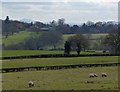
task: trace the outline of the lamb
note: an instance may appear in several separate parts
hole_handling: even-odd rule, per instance
[[[30,87],[34,86],[34,83],[31,81],[28,82],[29,86]]]
[[[107,77],[107,74],[106,73],[102,73],[102,77]]]

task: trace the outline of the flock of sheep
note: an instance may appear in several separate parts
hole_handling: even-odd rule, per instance
[[[99,77],[95,74],[89,74],[89,77]],[[107,77],[107,74],[105,73],[100,74],[103,76],[101,77]]]
[[[28,82],[29,86],[30,87],[34,86],[34,83],[31,81]],[[99,77],[95,74],[89,74],[89,77]],[[100,74],[103,76],[101,77],[107,77],[107,74],[105,73]],[[91,84],[93,82],[92,80]],[[89,82],[89,81],[88,80],[88,82]]]

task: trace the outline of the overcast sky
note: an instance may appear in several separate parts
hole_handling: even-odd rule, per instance
[[[16,20],[25,19],[30,19],[39,21],[44,22],[49,22],[53,20],[57,20],[61,18],[64,18],[66,21],[66,23],[74,23],[78,24],[89,21],[97,22],[98,21],[118,21],[118,1],[120,0],[2,0],[2,17],[4,20],[6,16],[10,16],[10,19]]]

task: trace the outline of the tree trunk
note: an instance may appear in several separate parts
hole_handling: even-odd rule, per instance
[[[6,33],[6,36],[5,34],[7,40],[8,36]]]
[[[115,55],[119,54],[118,53],[118,48],[116,43],[115,45]]]
[[[54,49],[56,49],[56,45],[54,45]]]
[[[78,57],[80,55],[80,51],[79,50],[77,51]]]

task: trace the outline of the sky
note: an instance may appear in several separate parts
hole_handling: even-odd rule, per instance
[[[64,18],[66,23],[71,23],[78,24],[83,23],[89,21],[97,22],[100,21],[118,21],[118,1],[120,0],[2,0],[2,6],[0,5],[2,8],[2,16],[0,16],[0,18],[5,19],[6,16],[9,16],[11,20],[29,19],[37,21],[46,22],[48,23],[53,20],[57,20],[56,21],[61,18]]]

